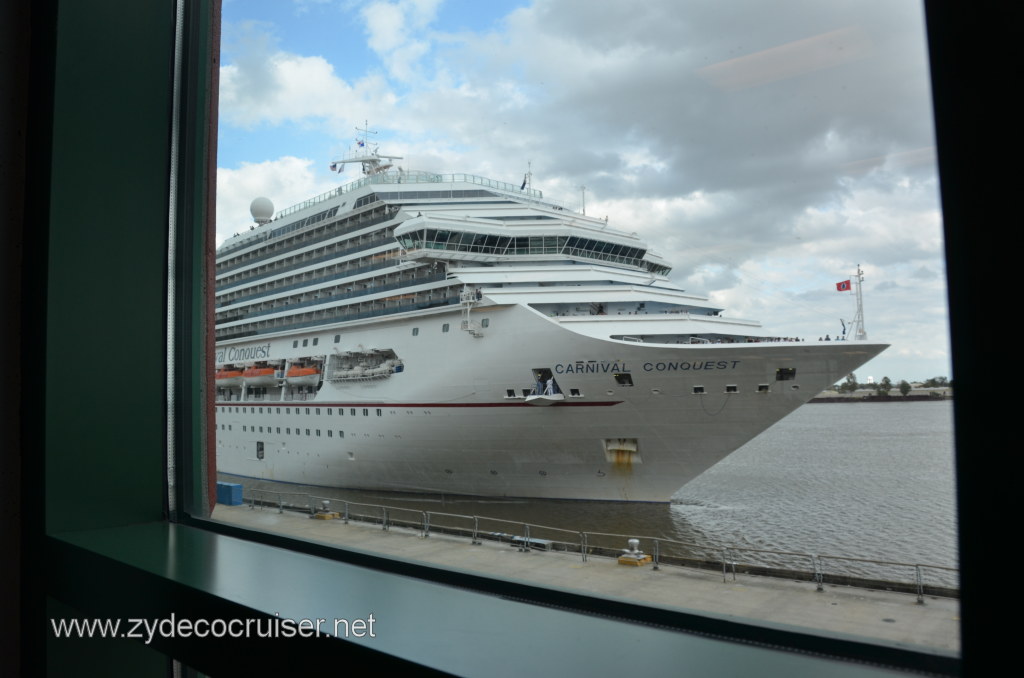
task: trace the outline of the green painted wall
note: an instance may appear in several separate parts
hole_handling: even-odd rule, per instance
[[[39,224],[48,231],[46,326],[46,351],[45,378],[45,450],[46,526],[48,533],[160,519],[163,514],[166,344],[165,298],[171,89],[174,24],[174,3],[129,3],[110,0],[64,0],[57,3],[57,44],[55,65],[49,224]]]

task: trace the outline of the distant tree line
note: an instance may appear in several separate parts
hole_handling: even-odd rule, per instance
[[[890,378],[886,375],[880,382],[859,384],[854,373],[850,373],[842,383],[834,385],[835,390],[842,393],[852,393],[860,389],[874,390],[877,395],[886,396],[895,388],[904,396],[908,395],[912,389],[911,385],[905,380],[901,380],[895,386]],[[953,388],[953,382],[944,376],[937,376],[922,382],[921,386],[925,388]]]

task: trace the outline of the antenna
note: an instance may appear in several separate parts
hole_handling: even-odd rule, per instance
[[[384,173],[393,167],[393,163],[385,161],[402,159],[402,156],[380,155],[378,151],[379,145],[375,144],[372,150],[367,145],[367,135],[378,133],[369,129],[368,121],[364,121],[365,128],[355,127],[356,131],[362,133],[362,138],[357,137],[356,142],[357,147],[354,151],[350,149],[348,156],[339,161],[335,161],[330,164],[330,171],[341,173],[346,164],[357,162],[361,163],[363,174],[367,176]]]
[[[526,190],[528,194],[531,189],[532,173],[532,161],[528,161],[528,171],[524,174],[524,178],[520,188],[520,190]]]
[[[361,140],[357,138],[357,144],[361,147],[366,147],[367,135],[370,134],[377,134],[377,131],[371,131],[368,126],[368,121],[364,119],[364,128],[355,128],[357,132],[363,132],[363,137]]]
[[[586,186],[580,186],[581,194],[581,210],[583,215],[586,216],[585,200]]]

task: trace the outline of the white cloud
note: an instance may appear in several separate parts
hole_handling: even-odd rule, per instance
[[[322,57],[317,56],[307,57],[275,51],[263,59],[222,66],[220,77],[220,110],[227,123],[244,127],[252,127],[260,123],[279,124],[285,121],[299,121],[311,118],[328,118],[359,96],[350,85],[333,74],[333,66]]]
[[[273,202],[276,212],[334,188],[335,184],[318,180],[313,170],[313,160],[293,157],[283,157],[279,159],[257,163],[243,163],[239,169],[217,168],[217,241],[218,245],[233,234],[247,232],[253,224],[249,209],[251,202],[258,197],[267,197]]]
[[[431,46],[429,34],[426,30],[435,17],[440,0],[400,0],[396,2],[379,1],[371,3],[362,9],[361,13],[364,19],[368,45],[384,62],[392,76],[403,82],[407,82],[417,75],[417,64],[430,50]]]
[[[534,0],[482,33],[447,33],[437,23],[439,0],[378,0],[350,8],[363,24],[367,46],[380,65],[340,76],[326,45],[293,55],[277,49],[267,26],[251,25],[222,74],[222,116],[225,124],[250,128],[295,125],[323,134],[324,166],[365,119],[381,130],[382,151],[403,155],[406,168],[475,173],[518,184],[531,160],[535,187],[575,208],[586,185],[588,215],[609,216],[611,227],[638,233],[675,266],[675,279],[691,290],[708,292],[734,316],[756,316],[785,336],[818,337],[853,313],[829,287],[861,263],[867,270],[869,334],[898,343],[886,354],[940,363],[947,358],[941,228],[920,7],[912,4],[868,1],[826,4],[736,2],[723,14],[720,6],[651,0],[641,6],[611,2],[595,12],[589,0]],[[280,177],[280,189],[248,187],[231,211],[246,225],[249,201],[258,194],[307,190],[288,199],[302,200],[321,190],[310,162],[276,175],[269,166],[288,166],[285,158],[221,172]],[[917,375],[886,369],[895,379],[949,373],[937,365]],[[717,87],[714,77],[723,73],[747,86]],[[794,54],[823,54],[808,65]]]

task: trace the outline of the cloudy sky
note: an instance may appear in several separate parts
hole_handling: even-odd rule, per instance
[[[714,1],[652,0],[636,3],[583,0],[224,0],[218,188],[218,240],[248,228],[250,200],[264,194],[280,209],[359,177],[355,168],[339,176],[327,166],[344,155],[367,120],[383,153],[401,155],[404,168],[473,173],[518,184],[531,163],[534,188],[577,208],[584,194],[588,215],[608,216],[611,226],[639,234],[675,267],[671,278],[688,290],[707,294],[731,316],[757,319],[779,336],[834,337],[854,315],[854,298],[834,287],[862,265],[868,338],[893,345],[858,373],[858,378],[920,379],[950,374],[944,260],[922,7],[912,0]]]

